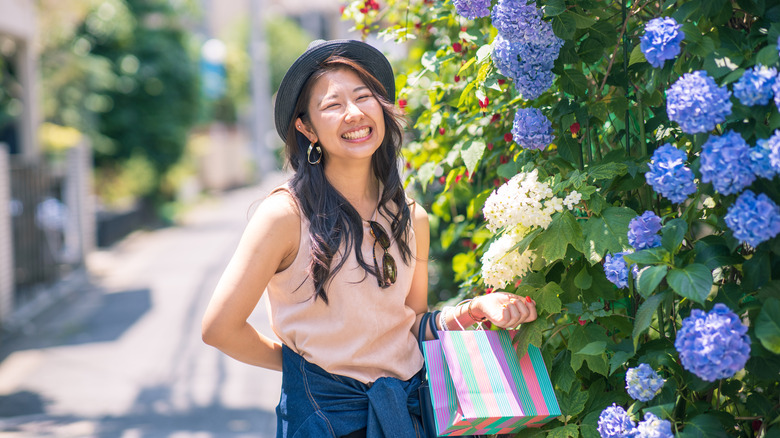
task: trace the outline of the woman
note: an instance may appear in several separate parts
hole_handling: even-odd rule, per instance
[[[392,67],[377,49],[357,40],[317,41],[293,64],[280,85],[275,104],[275,127],[286,145],[286,156],[295,174],[288,183],[272,192],[255,211],[234,254],[215,291],[203,321],[203,340],[235,358],[252,365],[283,371],[282,396],[277,411],[277,437],[421,436],[417,393],[423,361],[415,336],[422,315],[427,311],[427,262],[429,247],[429,228],[426,210],[405,196],[398,169],[402,132],[399,113],[394,106],[395,90]],[[451,329],[487,320],[501,327],[513,327],[536,318],[535,304],[511,294],[494,292],[450,309],[438,320],[440,329]],[[281,343],[260,335],[246,320],[266,290],[269,296],[271,324]]]

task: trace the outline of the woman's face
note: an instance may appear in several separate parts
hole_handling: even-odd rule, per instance
[[[345,68],[327,72],[314,83],[308,107],[310,126],[306,126],[299,118],[296,122],[296,127],[312,142],[319,142],[331,163],[334,159],[369,159],[382,143],[385,135],[384,115],[380,103],[370,90],[353,70]]]

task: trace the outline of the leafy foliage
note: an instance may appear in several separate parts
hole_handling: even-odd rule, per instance
[[[613,403],[623,406],[638,421],[648,412],[672,423],[672,431],[680,436],[769,436],[780,433],[780,356],[780,304],[780,237],[772,235],[753,246],[739,240],[724,219],[739,193],[722,193],[711,183],[703,183],[700,170],[703,148],[709,137],[735,131],[752,147],[780,128],[780,114],[774,103],[747,106],[731,98],[732,109],[707,132],[687,134],[668,116],[666,92],[683,74],[701,71],[729,92],[746,71],[758,65],[779,66],[780,2],[745,0],[669,0],[663,1],[541,0],[537,2],[556,35],[565,41],[551,71],[556,75],[553,86],[534,100],[525,100],[495,66],[490,54],[498,33],[489,16],[472,20],[459,16],[450,0],[401,1],[389,0],[378,10],[364,10],[362,1],[351,2],[343,12],[361,31],[407,44],[409,57],[396,65],[398,98],[412,122],[406,151],[409,189],[416,190],[431,214],[432,248],[431,283],[435,301],[484,293],[480,257],[498,236],[488,230],[480,211],[491,192],[517,173],[537,170],[556,196],[577,191],[583,199],[572,211],[557,212],[548,228],[533,228],[514,250],[530,250],[535,256],[531,271],[509,286],[508,291],[531,296],[539,303],[539,319],[521,329],[515,339],[521,354],[529,342],[542,348],[564,415],[542,428],[546,435],[596,437],[599,414]],[[726,305],[746,324],[751,343],[750,358],[742,371],[712,384],[683,369],[674,345],[677,332],[693,309],[711,310],[718,302]],[[684,152],[685,164],[696,177],[696,190],[674,203],[653,191],[645,178],[654,151],[667,143]],[[658,17],[673,17],[685,36],[676,59],[654,59],[657,69],[647,62],[639,44],[647,22]],[[510,135],[515,112],[528,107],[540,108],[552,123],[555,142],[542,151],[523,149]],[[667,381],[658,396],[647,402],[632,401],[625,391],[625,370],[646,362]],[[662,218],[661,245],[635,252],[626,238],[630,221],[647,210]],[[638,267],[622,290],[607,281],[601,263],[605,256],[626,251],[625,260]],[[746,187],[780,204],[780,186],[776,173],[772,179],[758,177]],[[528,429],[517,436],[532,436],[541,432]]]

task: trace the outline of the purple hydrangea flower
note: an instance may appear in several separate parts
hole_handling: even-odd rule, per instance
[[[632,253],[631,251],[624,251],[613,255],[609,253],[605,255],[603,268],[608,280],[614,284],[619,288],[624,288],[628,286],[628,267],[627,263],[623,257],[624,255]],[[633,276],[635,280],[638,275],[638,266],[634,263],[631,267]]]
[[[685,164],[687,156],[685,152],[668,143],[655,150],[649,164],[650,169],[645,175],[647,181],[653,188],[657,192],[674,203],[680,203],[686,200],[692,193],[696,192],[696,185],[694,181],[694,174]]]
[[[622,406],[613,405],[604,409],[599,417],[597,430],[602,438],[618,438],[633,437],[636,432],[636,426]]]
[[[503,34],[499,34],[494,42],[492,57],[494,62],[500,73],[512,79],[518,92],[526,99],[531,100],[536,98],[552,86],[553,76],[551,70],[564,41],[554,35],[550,22],[538,21],[535,31],[521,41],[510,41]]]
[[[780,130],[776,130],[772,136],[767,140],[767,146],[770,150],[769,159],[771,167],[772,166],[776,173],[780,173]]]
[[[777,173],[780,173],[780,165],[777,169],[773,166],[770,158],[772,151],[769,141],[765,139],[759,139],[756,145],[751,149],[749,154],[750,160],[750,166],[755,176],[771,180]],[[780,136],[777,136],[779,141],[780,140]]]
[[[491,0],[453,0],[454,5],[458,14],[468,19],[474,19],[490,15],[490,10]]]
[[[637,367],[628,369],[626,376],[626,388],[628,393],[633,399],[641,401],[649,401],[659,393],[665,382],[647,363],[642,363]]]
[[[746,243],[755,248],[763,242],[777,236],[780,232],[780,208],[769,197],[762,193],[756,196],[751,190],[745,190],[729,209],[724,218],[727,225],[733,233],[735,238],[741,242]]]
[[[524,148],[542,150],[551,144],[554,140],[552,125],[548,118],[537,108],[522,108],[517,110],[514,120],[512,130],[513,140],[519,145]]]
[[[771,68],[761,65],[756,65],[752,69],[746,70],[738,82],[734,84],[734,96],[737,97],[742,104],[747,106],[760,105],[766,105],[773,96],[773,87],[776,81],[777,73],[777,69],[773,67]]]
[[[678,123],[683,131],[688,134],[710,132],[717,124],[722,123],[731,112],[732,104],[729,100],[731,92],[725,87],[718,87],[713,78],[707,75],[706,71],[697,71],[683,75],[667,90],[667,111],[669,119]]]
[[[681,329],[677,333],[675,347],[679,354],[683,367],[704,380],[712,382],[718,379],[731,377],[744,367],[750,355],[750,338],[746,333],[748,328],[742,324],[738,316],[724,304],[718,302],[708,314],[698,309],[692,310],[691,315],[683,320]]]
[[[534,1],[529,4],[528,0],[499,0],[492,12],[492,23],[503,37],[509,41],[518,42],[523,42],[533,37],[540,27],[539,23],[542,22],[542,15],[540,10],[536,6]]]
[[[751,169],[750,148],[740,134],[730,130],[721,136],[710,136],[702,147],[700,170],[703,182],[712,182],[715,190],[724,195],[740,192],[755,181],[755,175]]]
[[[661,419],[650,412],[646,412],[643,420],[637,426],[635,438],[673,438],[674,436],[671,429],[671,425],[670,421]]]
[[[685,36],[684,32],[680,30],[681,26],[672,17],[660,17],[650,20],[645,27],[645,34],[641,37],[640,48],[648,62],[654,67],[662,67],[666,60],[673,59],[680,53],[680,44]]]
[[[646,211],[645,213],[632,219],[629,224],[629,230],[627,235],[629,244],[633,246],[636,250],[641,250],[656,247],[661,245],[661,238],[658,234],[662,227],[660,217],[651,211]]]

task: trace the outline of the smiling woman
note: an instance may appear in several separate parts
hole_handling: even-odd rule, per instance
[[[415,336],[422,316],[427,310],[429,228],[426,210],[405,195],[398,164],[402,137],[401,113],[393,103],[395,95],[392,67],[382,53],[363,42],[342,40],[314,43],[289,69],[276,96],[275,113],[276,129],[286,144],[286,157],[295,174],[287,183],[277,189],[257,208],[234,255],[220,281],[203,320],[203,340],[245,363],[283,371],[282,396],[277,411],[277,436],[373,437],[378,436],[409,437],[432,436],[422,430],[418,397],[423,361]],[[535,305],[502,293],[495,293],[454,309],[438,320],[440,329],[487,320],[503,328],[536,319]],[[281,344],[260,335],[245,321],[265,291],[269,298],[271,325]]]

